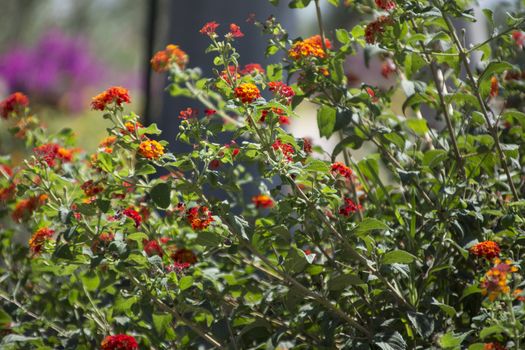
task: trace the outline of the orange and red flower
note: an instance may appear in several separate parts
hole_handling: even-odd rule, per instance
[[[250,103],[261,97],[261,94],[257,86],[251,83],[242,83],[237,87],[235,88],[234,92],[236,97],[240,99],[243,103]]]
[[[284,143],[279,139],[278,139],[272,144],[272,148],[275,150],[280,150],[283,155],[287,161],[292,161],[295,151],[294,147],[290,144],[286,143]]]
[[[16,203],[15,207],[11,215],[13,220],[16,222],[20,222],[27,219],[31,216],[33,212],[41,206],[44,205],[47,200],[48,196],[46,194],[42,194],[39,196],[34,196],[27,199],[23,199]]]
[[[250,64],[246,64],[243,69],[239,71],[242,75],[246,75],[251,74],[255,72],[259,73],[264,74],[265,72],[264,68],[259,64],[257,63],[248,63]]]
[[[197,257],[193,251],[184,248],[180,248],[175,251],[175,252],[171,254],[172,261],[182,264],[194,265],[197,261]]]
[[[285,83],[279,81],[277,82],[269,82],[268,85],[270,91],[281,97],[289,104],[291,103],[292,99],[295,95],[295,93],[293,89]]]
[[[215,31],[219,26],[219,24],[214,21],[206,23],[202,28],[201,28],[199,32],[204,35],[206,35],[210,37],[212,37],[216,35]]]
[[[469,249],[470,253],[478,257],[482,257],[487,259],[490,260],[499,256],[501,250],[497,242],[491,241],[485,241],[476,244]]]
[[[0,115],[3,119],[7,119],[10,114],[14,113],[18,114],[24,110],[29,104],[29,100],[27,96],[20,92],[15,92],[2,101],[0,103]]]
[[[519,48],[523,48],[523,47],[525,44],[525,33],[521,31],[513,31],[512,33],[512,37],[515,42],[515,43]]]
[[[506,350],[506,348],[505,346],[498,342],[492,342],[488,343],[485,343],[483,349],[484,350]]]
[[[256,208],[270,208],[274,206],[274,202],[271,197],[267,195],[261,194],[256,196],[252,197],[252,202],[255,204]]]
[[[323,46],[322,39],[320,35],[315,35],[311,37],[294,43],[288,52],[289,57],[295,60],[308,57],[316,57],[321,59],[326,57],[326,53]],[[325,48],[330,49],[332,45],[330,41],[325,38]]]
[[[150,61],[153,70],[158,73],[168,71],[170,64],[176,64],[180,69],[184,69],[184,68],[188,62],[188,55],[184,51],[180,49],[178,45],[168,44],[165,50],[158,51],[152,58]]]
[[[130,103],[131,101],[128,90],[122,87],[110,87],[110,88],[94,97],[93,97],[91,105],[93,110],[98,110],[102,111],[109,107],[109,106],[113,104],[119,107],[124,103]]]
[[[157,159],[161,157],[164,153],[164,147],[158,142],[154,140],[147,140],[140,143],[139,148],[138,150],[139,154],[148,159]]]
[[[138,344],[134,337],[129,335],[123,334],[119,334],[115,335],[110,335],[105,337],[101,344],[101,350],[138,350]]]
[[[508,284],[509,277],[518,270],[517,267],[512,265],[512,261],[508,260],[503,262],[498,258],[494,258],[494,266],[484,276],[481,281],[481,289],[482,295],[488,295],[489,300],[493,301],[501,294],[507,294],[510,292],[510,288]]]
[[[40,253],[46,241],[48,240],[54,235],[55,231],[50,229],[46,227],[44,227],[37,230],[30,239],[29,241],[29,245],[31,252],[35,255]]]
[[[123,211],[123,215],[127,216],[128,217],[134,221],[135,225],[135,227],[139,227],[142,222],[142,217],[134,208],[130,207],[128,207]]]
[[[144,250],[146,254],[150,257],[156,255],[162,257],[164,253],[163,249],[162,248],[157,240],[144,240],[143,242],[144,246]]]
[[[90,197],[95,196],[101,192],[103,191],[103,187],[99,185],[95,184],[93,180],[88,180],[81,185],[81,188],[84,192],[86,196]]]
[[[235,38],[240,38],[244,36],[244,32],[243,34],[239,26],[233,23],[231,23],[230,26],[230,30],[228,34],[232,37]]]
[[[197,117],[198,113],[198,110],[189,107],[185,109],[180,111],[179,114],[178,118],[184,120],[192,119]]]
[[[495,97],[498,96],[499,92],[499,85],[498,80],[496,76],[493,76],[490,81],[490,95],[491,97]]]
[[[331,170],[332,174],[336,175],[338,174],[348,179],[350,179],[353,173],[351,169],[344,164],[340,162],[336,162],[331,165]]]
[[[211,213],[206,206],[197,206],[187,209],[186,216],[188,221],[194,230],[201,230],[205,229],[214,221]]]
[[[339,208],[339,214],[345,216],[349,216],[354,213],[359,211],[363,209],[362,208],[361,204],[357,204],[350,198],[344,198],[344,205]]]

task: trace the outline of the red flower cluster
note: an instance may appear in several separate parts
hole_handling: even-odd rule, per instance
[[[280,150],[285,158],[289,161],[292,161],[295,150],[292,145],[287,143],[283,143],[280,139],[278,139],[272,144],[272,148],[277,151],[278,150]]]
[[[288,104],[290,104],[295,93],[293,89],[291,87],[286,84],[282,82],[269,82],[268,84],[269,90],[277,95],[278,95],[285,99]]]
[[[283,125],[289,125],[290,123],[288,116],[286,116],[284,111],[279,108],[273,107],[269,110],[265,110],[267,109],[261,111],[261,116],[259,120],[260,124],[266,121],[266,117],[267,117],[270,111],[277,115],[279,120],[279,123]]]
[[[180,111],[179,114],[178,118],[184,120],[195,118],[197,118],[198,114],[198,110],[189,107],[185,109]]]
[[[2,101],[0,103],[0,115],[3,119],[7,119],[11,113],[20,113],[23,109],[29,105],[29,100],[27,96],[20,92],[15,92]]]
[[[288,54],[292,59],[296,60],[307,57],[316,57],[321,59],[326,57],[326,53],[323,47],[322,39],[320,35],[316,35],[311,37],[304,40],[295,42],[292,46],[288,52]],[[332,47],[331,42],[325,38],[325,45],[328,50]]]
[[[123,212],[123,215],[127,216],[135,222],[135,227],[137,227],[137,228],[141,225],[142,221],[142,217],[136,210],[131,207],[127,207]]]
[[[56,159],[60,159],[64,162],[68,162],[72,160],[73,151],[65,149],[54,143],[47,143],[49,144],[44,144],[34,148],[33,150],[38,159],[46,162],[49,167],[55,166]]]
[[[264,68],[259,64],[257,63],[249,63],[244,66],[244,68],[239,71],[242,75],[246,75],[251,74],[255,72],[259,73],[264,74],[265,72]]]
[[[176,64],[179,68],[183,69],[188,62],[188,55],[176,45],[171,44],[167,45],[165,50],[158,51],[152,58],[150,62],[153,70],[156,72],[164,72],[168,70],[170,64]]]
[[[194,230],[201,230],[205,229],[214,221],[211,213],[206,206],[197,206],[187,209],[186,216],[188,221]]]
[[[149,257],[156,255],[162,257],[164,253],[162,248],[158,242],[157,240],[143,240],[144,250]]]
[[[13,198],[14,198],[16,191],[16,185],[13,183],[12,183],[7,186],[8,187],[0,188],[0,202],[6,202]]]
[[[103,191],[103,187],[95,184],[93,180],[88,180],[81,185],[81,188],[84,192],[86,196],[90,197],[95,196],[101,192]]]
[[[171,254],[171,257],[175,263],[183,264],[187,264],[189,266],[195,264],[197,261],[197,257],[193,251],[184,248],[180,248],[175,251],[175,252]]]
[[[361,204],[358,204],[354,203],[352,199],[348,198],[344,198],[344,200],[345,204],[339,208],[339,214],[343,215],[344,216],[349,216],[349,215],[358,211],[362,210],[362,208]]]
[[[242,83],[237,87],[236,87],[234,91],[235,97],[239,98],[240,99],[242,103],[250,103],[261,97],[260,91],[259,90],[256,85],[255,85],[251,83]]]
[[[105,337],[101,344],[101,350],[138,350],[138,344],[134,337],[129,335],[123,334],[119,334],[115,335],[111,335]]]
[[[20,222],[30,217],[33,212],[41,206],[44,205],[47,200],[48,196],[45,194],[38,196],[30,197],[29,199],[25,199],[21,200],[16,204],[15,208],[12,213],[12,219],[16,222]]]
[[[391,74],[396,72],[396,66],[392,60],[388,59],[382,63],[381,71],[381,75],[386,79],[388,79]]]
[[[204,35],[211,37],[216,35],[215,31],[219,26],[219,24],[214,21],[210,22],[209,22],[204,25],[199,32]]]
[[[336,162],[331,165],[331,170],[332,174],[336,175],[338,174],[348,179],[350,179],[353,173],[351,169],[342,163],[340,162]]]
[[[256,208],[270,208],[274,206],[274,203],[272,199],[267,195],[259,194],[261,195],[259,195],[252,197],[252,202],[255,204]]]
[[[212,109],[205,109],[204,114],[205,112],[205,116],[209,117],[214,115],[218,112],[216,110]]]
[[[37,230],[30,239],[29,241],[29,245],[31,252],[35,255],[40,253],[46,241],[52,237],[55,232],[55,231],[50,229],[46,227]]]
[[[106,109],[109,105],[114,104],[119,107],[124,103],[130,103],[131,101],[128,90],[122,87],[110,87],[110,88],[94,97],[93,97],[91,105],[93,110],[98,110],[102,111]]]
[[[523,47],[525,43],[525,33],[521,31],[513,31],[512,36],[513,40],[514,40],[516,45],[520,48],[524,48]]]
[[[307,154],[311,154],[312,152],[312,143],[310,138],[305,138],[307,137],[303,138],[303,151]]]
[[[388,11],[393,9],[396,7],[396,3],[394,1],[390,0],[375,0],[376,6],[386,11]]]
[[[365,39],[368,44],[373,44],[376,42],[377,36],[384,32],[385,26],[390,24],[392,21],[391,17],[385,16],[381,16],[374,21],[368,24],[365,29]]]
[[[492,342],[488,343],[485,343],[483,349],[486,350],[506,350],[506,347],[500,343],[498,342]]]
[[[485,241],[476,244],[469,249],[470,253],[478,257],[482,257],[487,259],[490,260],[494,258],[499,257],[500,251],[501,251],[499,246],[496,242],[492,241]]]
[[[228,34],[234,38],[240,38],[244,36],[244,32],[243,34],[239,26],[233,23],[231,24],[230,25],[230,31]]]

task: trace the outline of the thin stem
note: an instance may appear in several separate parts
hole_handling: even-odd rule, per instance
[[[491,133],[494,140],[499,157],[500,157],[502,166],[506,174],[507,180],[515,200],[519,200],[519,196],[512,179],[507,161],[506,155],[502,150],[497,129],[497,125],[492,123],[490,118],[484,101],[479,91],[479,87],[473,74],[468,61],[467,53],[458,37],[454,26],[447,14],[445,12],[441,11],[449,32],[458,50],[460,58],[464,66],[473,92],[479,104],[488,128]]]

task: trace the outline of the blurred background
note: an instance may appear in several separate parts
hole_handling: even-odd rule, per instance
[[[265,40],[258,29],[245,21],[252,12],[261,20],[272,14],[288,29],[291,38],[318,33],[314,6],[299,10],[289,10],[285,0],[276,8],[264,0],[20,0],[0,0],[0,99],[15,91],[22,91],[29,96],[34,110],[51,130],[67,127],[72,128],[78,136],[80,147],[92,152],[104,134],[106,125],[100,114],[89,111],[91,97],[110,86],[119,85],[129,88],[133,101],[131,109],[142,115],[146,122],[156,122],[164,132],[163,137],[172,142],[177,131],[178,115],[180,110],[190,106],[198,107],[188,99],[168,97],[164,90],[167,82],[165,75],[152,74],[148,63],[153,53],[171,43],[180,45],[190,56],[190,66],[200,66],[206,75],[211,75],[212,57],[204,53],[209,40],[197,32],[206,21],[214,20],[226,27],[231,22],[239,24],[246,36],[237,41],[242,64],[257,62],[263,64],[271,62],[264,58]],[[384,88],[393,86],[396,74],[384,74],[383,68],[390,63],[378,56],[365,68],[363,53],[349,59],[345,68],[350,79],[357,87],[363,82]],[[333,7],[326,1],[322,1],[328,38],[333,39],[333,28],[350,27],[362,20],[374,16],[374,0],[344,1],[348,6],[358,2],[372,9],[361,16],[350,6]],[[309,136],[329,150],[335,141],[319,140],[315,117],[315,108],[306,104],[299,107],[300,120],[292,120],[290,128],[298,137]],[[477,42],[483,40],[486,32],[482,21],[471,40]],[[511,3],[504,1],[482,1],[497,6]],[[402,92],[399,98],[400,104],[404,99]],[[280,57],[272,57],[273,62]]]

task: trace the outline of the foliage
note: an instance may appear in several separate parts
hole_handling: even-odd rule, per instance
[[[524,297],[522,291],[523,199],[523,75],[512,62],[524,43],[522,14],[509,15],[506,28],[494,28],[489,40],[466,48],[453,23],[476,21],[467,2],[374,1],[379,16],[365,26],[336,30],[334,41],[325,38],[319,1],[290,1],[290,8],[316,7],[321,32],[315,37],[293,40],[273,17],[257,23],[269,37],[268,55],[285,52],[284,62],[263,68],[255,64],[241,66],[234,45],[244,34],[234,23],[223,37],[218,23],[208,22],[200,32],[208,37],[217,75],[205,79],[197,68],[189,68],[183,48],[171,45],[154,56],[154,69],[170,73],[170,93],[197,98],[206,108],[203,116],[190,108],[180,112],[179,140],[191,146],[189,151],[170,153],[155,124],[142,126],[137,115],[124,110],[130,98],[125,88],[113,87],[95,97],[91,105],[113,124],[96,154],[75,151],[70,131],[48,136],[19,94],[1,104],[6,121],[36,154],[12,170],[3,159],[0,199],[5,225],[1,232],[2,280],[0,315],[4,334],[2,348],[116,349],[126,341],[126,349],[142,348],[319,349],[520,349],[523,343]],[[402,117],[391,110],[393,90],[383,91],[372,86],[350,87],[342,63],[361,46],[367,56],[378,55],[388,61],[384,74],[394,74],[406,95]],[[281,127],[304,99],[317,104],[320,136],[341,135],[341,142],[325,162],[324,152],[305,139],[297,139]],[[358,162],[351,154],[366,143],[375,150]],[[431,128],[422,114],[443,120],[443,129]],[[246,185],[258,186],[260,195],[246,199]],[[217,137],[228,135],[232,142],[219,144]],[[32,233],[28,248],[19,238]],[[473,54],[481,50],[483,58],[474,64]],[[388,171],[388,183],[379,174]],[[484,11],[492,26],[491,11]]]

